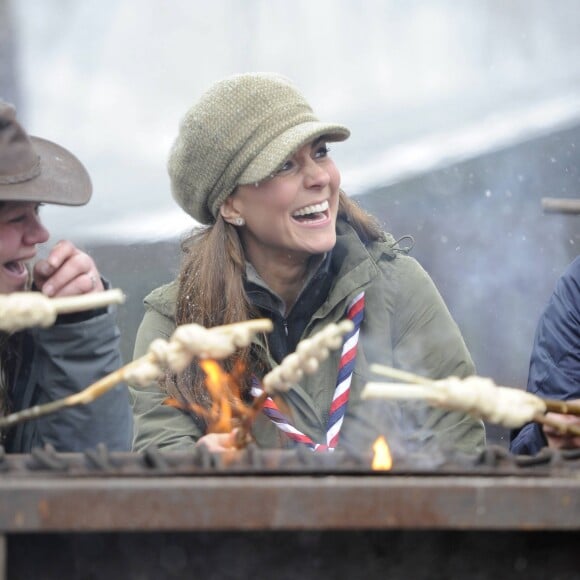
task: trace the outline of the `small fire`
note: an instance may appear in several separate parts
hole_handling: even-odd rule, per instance
[[[240,365],[236,365],[231,375],[226,372],[217,361],[210,359],[204,359],[199,363],[206,375],[205,384],[211,399],[211,405],[209,409],[193,403],[183,403],[173,398],[167,398],[163,404],[191,411],[203,417],[207,422],[207,433],[228,433],[242,421],[248,419],[251,415],[251,410],[243,403],[240,391],[241,378],[243,369]]]
[[[373,455],[372,469],[376,471],[389,471],[392,467],[393,462],[390,450],[386,440],[383,436],[379,436],[375,441],[373,445],[374,457]]]

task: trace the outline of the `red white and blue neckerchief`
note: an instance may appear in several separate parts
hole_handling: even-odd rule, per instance
[[[316,451],[333,451],[338,442],[341,428],[349,399],[352,376],[355,365],[360,328],[364,315],[365,296],[363,290],[352,301],[347,310],[346,317],[354,322],[354,329],[345,336],[339,366],[337,381],[330,409],[325,443],[315,443],[311,438],[294,427],[287,416],[282,413],[272,398],[268,397],[263,407],[264,414],[270,418],[274,424],[292,440],[305,445]],[[251,390],[256,396],[261,393],[261,389],[256,386]]]

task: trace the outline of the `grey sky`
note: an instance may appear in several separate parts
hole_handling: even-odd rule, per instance
[[[573,0],[463,0],[397,1],[359,0],[215,0],[209,3],[196,0],[83,0],[12,0],[23,120],[30,132],[59,142],[74,151],[88,167],[96,187],[92,202],[84,209],[46,208],[45,221],[62,236],[90,239],[154,239],[174,235],[193,223],[172,201],[164,163],[183,114],[207,86],[218,79],[237,72],[268,70],[284,74],[296,81],[321,117],[343,123],[352,128],[352,138],[333,147],[332,153],[342,171],[345,190],[356,195],[390,181],[578,121],[580,117],[580,3]]]

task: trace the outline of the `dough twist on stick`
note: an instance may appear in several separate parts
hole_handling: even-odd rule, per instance
[[[58,315],[95,309],[102,308],[111,304],[122,304],[125,300],[125,296],[119,288],[105,291],[67,297],[50,298],[39,292],[17,292],[0,296],[0,330],[6,332],[14,332],[25,328],[36,327],[48,327],[53,325]]]
[[[320,362],[328,358],[330,350],[336,350],[342,346],[343,336],[353,330],[354,326],[353,322],[349,320],[343,320],[337,324],[331,323],[310,338],[303,340],[298,344],[295,352],[285,357],[279,366],[266,374],[262,382],[265,393],[270,394],[281,391],[287,391],[306,374],[312,374],[318,370]]]
[[[467,413],[478,418],[510,428],[518,428],[529,422],[547,423],[545,415],[549,411],[567,414],[580,415],[580,405],[563,401],[545,399],[519,389],[496,385],[491,379],[477,376],[471,376],[464,379],[450,377],[440,380],[434,380],[387,366],[374,364],[370,366],[373,372],[405,383],[368,382],[361,394],[362,398],[413,399],[423,400],[432,405]],[[550,420],[551,424],[567,432],[580,435],[580,427]]]
[[[179,326],[168,341],[157,339],[150,346],[147,354],[124,366],[89,386],[84,390],[59,400],[29,408],[0,418],[0,428],[5,428],[32,419],[46,415],[67,407],[90,403],[113,388],[119,383],[125,381],[137,386],[143,386],[161,377],[167,369],[179,374],[191,363],[194,357],[221,359],[233,354],[237,348],[249,345],[255,333],[272,331],[272,322],[268,319],[256,319],[250,321],[215,327],[208,329],[196,324]]]
[[[249,414],[243,421],[236,434],[236,446],[240,448],[245,446],[251,439],[250,434],[251,426],[269,396],[273,396],[277,393],[287,391],[306,374],[313,374],[318,370],[320,363],[328,357],[331,350],[336,350],[342,346],[343,337],[354,329],[354,323],[346,318],[337,324],[333,323],[329,324],[322,330],[311,337],[302,341],[298,344],[295,352],[285,357],[280,364],[264,376],[262,383],[263,390],[254,400]]]

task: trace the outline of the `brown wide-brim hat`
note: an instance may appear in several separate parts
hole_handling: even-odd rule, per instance
[[[92,192],[92,186],[89,174],[78,158],[65,148],[45,139],[29,136],[17,121],[15,108],[10,104],[0,101],[0,201],[18,201],[47,203],[76,206],[86,204],[90,199]]]

